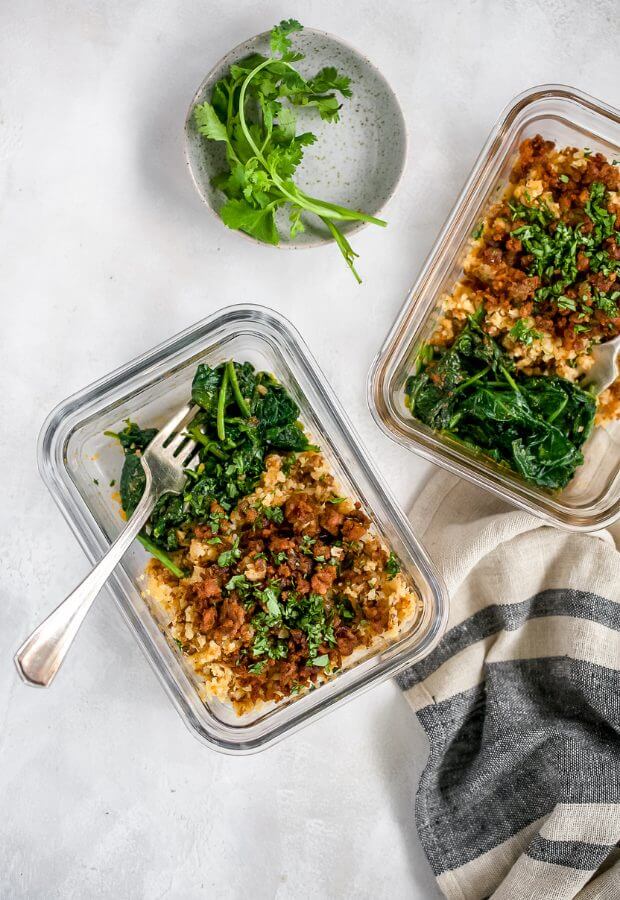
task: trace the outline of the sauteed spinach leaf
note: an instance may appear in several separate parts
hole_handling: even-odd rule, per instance
[[[232,510],[239,500],[254,490],[265,468],[265,457],[272,451],[303,452],[311,447],[298,419],[299,407],[282,386],[267,372],[256,372],[252,364],[229,361],[212,368],[205,364],[198,365],[192,384],[192,400],[200,409],[186,430],[199,445],[199,466],[186,470],[187,480],[183,494],[168,494],[160,498],[140,538],[143,544],[179,577],[183,574],[167,554],[180,548],[188,532],[197,524],[208,524],[217,534],[219,519]],[[144,491],[146,481],[140,456],[156,433],[157,429],[143,429],[128,420],[125,429],[121,433],[105,432],[119,440],[126,454],[120,482],[121,504],[128,518],[133,513]]]
[[[417,371],[406,383],[407,403],[413,415],[428,426],[463,443],[520,473],[529,482],[554,490],[564,488],[584,460],[580,449],[592,431],[595,413],[595,401],[592,395],[571,382],[558,376],[528,377],[516,373],[513,362],[480,326],[478,316],[471,316],[467,325],[449,349],[437,357],[426,348]]]

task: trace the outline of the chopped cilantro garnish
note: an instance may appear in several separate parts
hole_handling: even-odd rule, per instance
[[[225,568],[231,565],[235,560],[239,559],[241,552],[239,548],[239,539],[237,535],[234,535],[232,546],[218,555],[218,566]]]
[[[322,655],[308,660],[308,664],[313,666],[322,667],[327,666],[329,662],[329,657],[327,653]]]
[[[267,660],[261,660],[248,667],[248,672],[257,675],[261,674],[266,664]]]
[[[252,586],[244,574],[236,574],[229,579],[224,588],[228,591],[237,591],[240,596],[245,596]]]
[[[576,311],[577,307],[576,300],[565,295],[561,295],[561,296],[557,298],[556,303],[559,309],[567,311]]]
[[[518,341],[526,346],[530,346],[535,339],[539,339],[542,335],[531,325],[524,318],[520,318],[510,330],[509,335],[514,341]]]
[[[611,318],[617,317],[619,312],[618,305],[620,298],[620,290],[607,293],[602,293],[598,291],[593,291],[593,301],[595,306]]]
[[[388,575],[391,579],[395,577],[400,571],[401,567],[398,559],[392,551],[391,551],[385,566],[385,570]]]
[[[316,543],[316,539],[311,537],[307,535],[302,536],[301,548],[302,552],[306,555],[312,555],[312,546]]]

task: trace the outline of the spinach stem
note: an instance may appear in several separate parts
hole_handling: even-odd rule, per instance
[[[186,573],[171,560],[169,556],[144,534],[140,533],[137,538],[147,551],[157,559],[179,579],[184,577]]]
[[[565,394],[562,400],[554,412],[549,416],[547,420],[550,425],[564,409],[568,402],[568,396],[569,395]]]
[[[251,410],[242,394],[239,384],[233,360],[229,360],[226,365],[226,368],[236,402],[240,410],[245,417],[250,418]]]
[[[222,381],[218,398],[217,411],[217,433],[220,440],[224,441],[226,436],[225,431],[225,422],[224,420],[227,396],[228,384],[228,367],[226,366],[223,374]]]
[[[192,428],[188,428],[188,432],[192,438],[202,445],[206,450],[221,460],[226,459],[226,454],[221,451],[215,442],[210,439],[202,432],[198,426]]]
[[[500,365],[500,369],[505,378],[508,383],[516,393],[522,393],[519,387],[515,381],[503,365]]]
[[[460,384],[454,391],[453,394],[456,394],[464,390],[472,384],[476,382],[483,377],[490,370],[490,366],[487,366],[479,372],[472,376],[468,379]]]

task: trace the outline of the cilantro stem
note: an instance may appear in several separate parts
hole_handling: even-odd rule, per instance
[[[142,532],[137,536],[139,541],[149,553],[157,559],[179,579],[184,577],[186,573],[171,560],[169,556],[144,534]]]
[[[295,193],[291,192],[285,185],[279,176],[268,164],[261,150],[254,141],[246,122],[245,113],[245,97],[248,86],[257,73],[273,62],[283,62],[272,58],[268,58],[258,65],[246,76],[241,88],[239,100],[239,121],[245,137],[257,159],[270,174],[275,185],[290,202],[314,213],[322,219],[329,229],[351,270],[360,284],[361,280],[353,265],[353,258],[357,256],[344,236],[327,219],[350,220],[358,220],[385,226],[386,222],[359,211],[352,210],[309,197],[293,184]],[[292,71],[296,71],[290,64],[285,63]]]
[[[360,211],[350,209],[319,199],[311,197],[298,188],[299,195],[306,200],[319,205],[332,213],[331,218],[340,218],[346,220],[356,220],[363,221],[383,227],[387,227],[387,222]]]
[[[224,420],[227,396],[229,374],[228,373],[228,366],[226,366],[223,374],[222,381],[218,398],[217,411],[217,433],[220,440],[224,441],[226,436],[225,431],[225,422]]]
[[[342,254],[358,283],[361,284],[361,279],[354,265],[354,260],[358,255],[353,250],[343,233],[336,227],[332,221],[325,217],[321,216],[322,220],[328,228],[337,244]]]
[[[242,394],[239,384],[233,360],[229,360],[226,365],[229,381],[230,381],[235,399],[240,410],[245,417],[249,418],[251,411],[245,399]]]

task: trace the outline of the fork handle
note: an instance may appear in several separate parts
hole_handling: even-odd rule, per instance
[[[14,658],[20,675],[27,684],[45,688],[52,683],[91,605],[150,515],[157,498],[152,495],[150,473],[147,473],[147,487],[129,522],[113,543],[107,553],[75,590],[40,624],[19,649]]]

